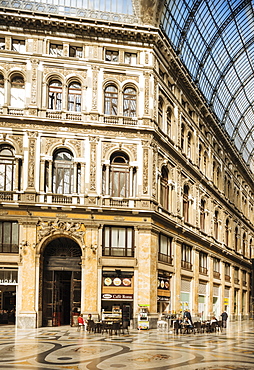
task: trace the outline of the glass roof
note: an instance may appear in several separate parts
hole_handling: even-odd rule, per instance
[[[250,168],[254,173],[254,0],[208,0],[204,1],[198,0],[166,0],[161,20],[161,26],[171,41],[172,45],[189,71],[191,75],[224,128]]]
[[[85,18],[100,19],[108,21],[132,23],[136,23],[137,19],[134,14],[134,10],[132,0],[0,0],[0,6],[7,8],[13,8],[34,11],[51,14],[57,14],[74,16]]]

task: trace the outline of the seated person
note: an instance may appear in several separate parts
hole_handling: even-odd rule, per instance
[[[84,329],[84,321],[82,315],[79,315],[78,318],[78,330],[79,332],[82,326]]]

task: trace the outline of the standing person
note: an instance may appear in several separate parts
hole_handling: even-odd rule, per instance
[[[226,321],[227,323],[228,315],[226,311],[225,311],[221,314],[222,320],[222,327],[225,328],[226,328],[227,324]]]
[[[190,320],[192,326],[193,324],[191,315],[190,310],[186,310],[184,313],[184,317],[187,317],[188,320]]]

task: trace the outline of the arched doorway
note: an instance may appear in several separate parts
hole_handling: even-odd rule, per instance
[[[43,326],[49,326],[70,325],[73,321],[73,313],[79,312],[81,307],[81,250],[78,244],[71,239],[63,237],[55,239],[48,244],[45,249],[43,254],[44,258],[43,263],[43,277],[42,312],[42,322]]]

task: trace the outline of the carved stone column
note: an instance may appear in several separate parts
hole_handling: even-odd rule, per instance
[[[150,318],[150,327],[156,327],[157,320],[158,316],[157,311],[157,267],[155,262],[157,258],[157,242],[158,238],[157,234],[154,234],[151,229],[148,224],[148,226],[140,227],[138,229],[138,239],[137,258],[139,262],[137,289],[138,296],[136,298],[137,305],[141,304],[141,305],[145,304],[148,305],[149,312]],[[139,313],[138,312],[138,307],[134,307],[135,314]]]
[[[82,267],[82,288],[84,300],[83,303],[83,312],[81,313],[88,314],[99,315],[98,308],[98,300],[100,300],[100,297],[98,297],[98,282],[97,271],[98,257],[97,253],[98,243],[99,227],[93,219],[93,215],[90,224],[86,225],[85,250],[85,254]]]

